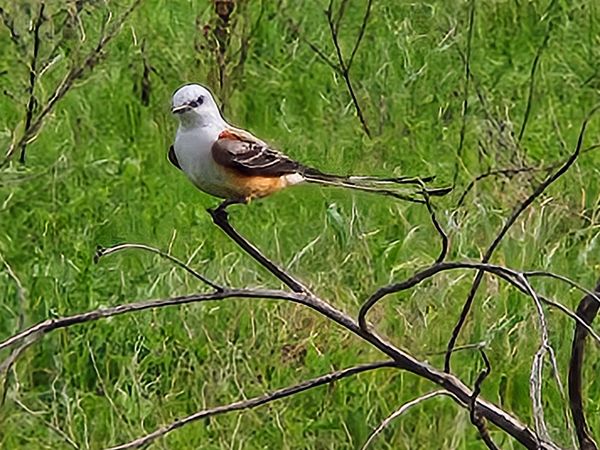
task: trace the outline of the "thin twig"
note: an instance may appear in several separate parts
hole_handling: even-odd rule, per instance
[[[199,411],[186,417],[176,420],[170,424],[162,427],[146,435],[127,443],[113,447],[107,450],[126,450],[140,448],[178,428],[201,419],[218,415],[233,411],[246,410],[270,403],[276,400],[294,395],[323,385],[330,384],[339,380],[345,378],[364,372],[386,367],[395,367],[398,365],[393,361],[385,361],[381,362],[365,364],[337,371],[268,393],[245,400],[238,401],[225,405],[215,407]]]
[[[333,70],[341,76],[342,72],[341,68],[326,55],[317,45],[310,41],[305,37],[301,34],[299,25],[290,19],[289,18],[286,22],[291,32],[294,37],[299,39],[307,45],[321,60]]]
[[[490,450],[500,450],[493,441],[486,426],[485,420],[480,417],[475,407],[477,398],[481,391],[481,386],[484,380],[488,377],[491,372],[491,366],[488,358],[483,348],[480,347],[479,350],[484,362],[484,368],[479,374],[474,384],[473,393],[471,399],[469,411],[472,424],[476,426],[482,439]]]
[[[518,136],[519,143],[523,139],[530,115],[535,87],[535,81],[536,73],[543,51],[547,46],[553,26],[553,22],[549,18],[547,28],[542,43],[538,48],[531,67],[529,88],[527,101],[523,119]],[[556,3],[556,0],[552,0],[547,9],[546,14],[551,10]]]
[[[371,10],[372,0],[368,0],[367,7],[363,19],[363,23],[353,49],[351,58],[346,62],[343,56],[339,41],[339,30],[336,21],[339,25],[340,17],[336,20],[333,16],[333,6],[334,0],[330,0],[329,5],[326,11],[326,16],[330,30],[332,40],[335,48],[342,77],[344,80],[348,91],[351,97],[358,118],[366,135],[371,139],[372,136],[356,94],[350,76],[351,63],[361,43]],[[343,2],[338,14],[339,16],[343,15]]]
[[[449,239],[447,234],[439,222],[436,216],[435,211],[431,202],[428,194],[424,191],[423,197],[433,225],[440,238],[441,246],[440,252],[438,256],[435,261],[435,263],[441,263],[445,258],[448,252],[449,248]]]
[[[56,105],[67,93],[74,85],[79,80],[88,72],[94,69],[97,64],[104,59],[106,54],[104,50],[107,45],[118,33],[127,19],[136,8],[140,5],[143,0],[134,0],[130,6],[121,16],[110,29],[102,34],[96,46],[87,55],[80,64],[73,66],[63,78],[50,96],[45,104],[31,121],[30,126],[24,130],[21,136],[9,146],[4,159],[0,166],[6,165],[11,159],[16,150],[20,149],[34,141],[41,130],[46,118],[54,109]]]
[[[32,32],[33,36],[33,48],[29,71],[29,80],[28,93],[29,97],[26,107],[25,130],[30,129],[31,123],[37,103],[35,96],[35,92],[37,77],[37,65],[39,57],[39,51],[41,39],[40,34],[40,28],[45,19],[44,15],[45,3],[41,1],[38,14],[34,23]],[[24,140],[20,148],[20,155],[19,160],[21,164],[25,164],[27,142]]]
[[[153,247],[142,244],[124,243],[106,248],[98,247],[93,261],[98,262],[100,258],[128,249],[137,249],[151,252],[159,255],[162,257],[167,259],[182,268],[193,276],[217,291],[223,291],[224,287],[213,282],[198,272],[196,271],[180,260],[165,252]]]
[[[438,396],[448,396],[454,398],[455,402],[459,400],[446,390],[437,390],[416,398],[404,404],[381,422],[371,433],[361,448],[361,450],[366,450],[367,448],[374,440],[391,422],[405,413],[415,406],[425,401]]]
[[[459,167],[462,162],[462,154],[465,140],[468,110],[469,84],[471,77],[471,71],[470,66],[472,42],[475,16],[475,0],[470,0],[469,7],[469,15],[467,37],[466,49],[464,61],[464,69],[465,73],[462,108],[462,119],[459,137],[459,142],[456,154],[456,161],[452,186],[456,186],[457,181],[458,179]]]
[[[365,11],[359,32],[350,56],[346,65],[348,71],[350,71],[356,54],[358,50],[364,36],[370,15],[371,13],[373,0],[367,0],[367,4],[365,10]]]
[[[547,188],[568,171],[580,155],[587,126],[590,120],[600,107],[598,104],[587,114],[582,124],[575,149],[572,153],[557,171],[550,175],[541,183],[537,187],[531,195],[515,208],[508,219],[487,249],[481,261],[485,264],[490,260],[496,249],[512,226],[526,209],[539,197],[544,193]],[[459,319],[452,332],[447,348],[447,353],[445,359],[444,370],[450,373],[450,362],[452,355],[452,350],[465,323],[469,313],[476,294],[483,279],[484,272],[481,271],[477,273],[468,296],[463,306]]]
[[[520,174],[526,173],[547,172],[554,170],[561,165],[562,161],[560,161],[544,166],[526,166],[511,168],[512,167],[493,169],[489,169],[472,179],[461,194],[455,208],[458,208],[462,206],[468,194],[470,193],[477,183],[491,177],[498,177],[503,176],[510,179]],[[581,155],[600,148],[600,144],[595,144],[587,147],[581,151]]]

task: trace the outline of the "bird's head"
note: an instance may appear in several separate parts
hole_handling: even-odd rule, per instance
[[[197,84],[187,84],[178,89],[173,95],[172,102],[171,112],[178,117],[182,125],[193,126],[203,126],[221,123],[223,120],[218,107],[210,91],[206,88]]]

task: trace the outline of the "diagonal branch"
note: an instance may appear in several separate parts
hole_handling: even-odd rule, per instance
[[[453,395],[446,391],[442,390],[437,390],[416,398],[404,404],[384,420],[371,433],[361,448],[361,450],[366,450],[367,448],[373,441],[391,422],[405,413],[415,406],[425,401],[435,397],[443,395],[452,397],[455,401],[459,401]]]
[[[488,377],[491,372],[491,366],[488,358],[483,348],[479,348],[484,364],[484,369],[479,374],[475,382],[471,399],[470,408],[470,419],[473,425],[475,425],[478,430],[481,437],[484,442],[490,450],[499,450],[495,443],[493,442],[486,425],[485,420],[480,417],[475,407],[475,402],[481,391],[481,386],[484,380]]]
[[[538,48],[531,67],[529,88],[527,101],[523,119],[518,136],[519,143],[523,139],[529,119],[532,106],[535,87],[535,81],[537,69],[543,52],[547,46],[553,26],[553,21],[549,19],[545,35],[541,44]],[[548,15],[549,11],[557,4],[557,0],[552,0],[545,13],[544,16]]]
[[[175,421],[133,441],[113,447],[107,450],[128,450],[142,447],[159,438],[183,426],[201,419],[218,415],[233,411],[246,410],[270,403],[276,400],[294,395],[323,385],[330,384],[339,380],[345,378],[361,373],[385,367],[395,367],[398,365],[393,361],[378,362],[360,365],[337,371],[278,390],[245,400],[240,401],[199,411],[191,415]]]
[[[512,226],[526,209],[539,197],[544,193],[546,189],[562,176],[575,162],[579,156],[582,148],[586,129],[589,122],[592,117],[599,109],[600,105],[597,105],[587,114],[582,124],[576,146],[574,151],[557,171],[550,175],[541,183],[537,187],[531,195],[514,209],[510,216],[486,251],[481,261],[485,263],[489,262],[495,251]],[[452,332],[451,338],[448,343],[445,359],[444,370],[449,373],[451,371],[450,362],[452,355],[452,351],[455,345],[459,335],[465,323],[473,303],[476,294],[483,279],[484,271],[479,271],[476,276],[462,310],[459,319]]]
[[[471,77],[471,71],[470,66],[471,56],[472,40],[474,27],[475,13],[475,0],[471,0],[469,4],[469,14],[466,49],[464,59],[464,67],[465,75],[462,108],[462,119],[459,137],[459,142],[456,153],[456,159],[452,187],[456,186],[459,172],[459,167],[462,162],[462,154],[465,140],[468,110],[469,85]]]
[[[350,59],[346,61],[343,56],[339,40],[339,23],[344,13],[345,8],[343,2],[338,13],[337,21],[333,16],[333,5],[334,1],[330,0],[329,5],[325,13],[328,23],[333,43],[335,48],[341,75],[344,80],[363,130],[370,139],[372,136],[354,89],[350,76],[350,71],[353,60],[364,35],[371,9],[372,0],[368,0],[367,7],[365,11],[361,28],[353,49]]]
[[[229,224],[228,214],[225,208],[229,205],[225,202],[215,209],[209,209],[208,211],[212,218],[214,223],[220,228],[247,253],[276,277],[296,293],[303,293],[310,294],[310,290],[299,281],[295,279],[284,270],[271,261],[266,257],[254,246],[242,236]]]

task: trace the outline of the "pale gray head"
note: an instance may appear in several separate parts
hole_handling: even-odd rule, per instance
[[[197,84],[187,84],[178,89],[173,95],[171,112],[178,117],[183,126],[197,126],[220,125],[224,122],[217,105],[210,91],[206,88]]]

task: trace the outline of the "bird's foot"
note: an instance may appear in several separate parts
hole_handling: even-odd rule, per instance
[[[218,220],[222,222],[228,222],[228,215],[227,208],[232,205],[237,204],[243,204],[247,203],[247,199],[227,199],[220,204],[215,208],[208,208],[207,210],[214,220]]]

